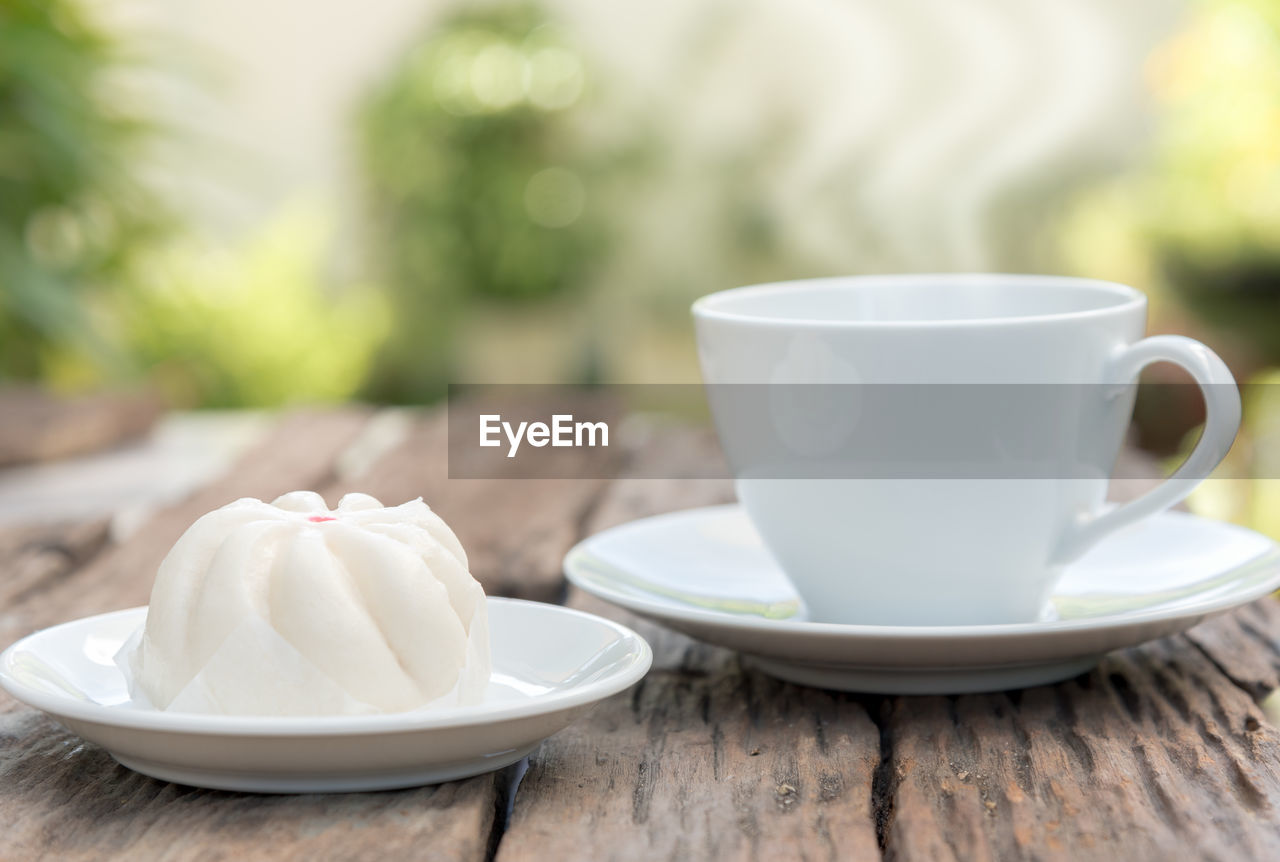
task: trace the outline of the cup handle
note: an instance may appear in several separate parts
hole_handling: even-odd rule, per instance
[[[1198,384],[1205,402],[1205,422],[1201,436],[1192,452],[1174,474],[1152,490],[1134,500],[1099,514],[1082,514],[1067,530],[1058,548],[1055,562],[1065,564],[1077,559],[1107,534],[1177,504],[1202,482],[1223,459],[1232,445],[1241,421],[1241,403],[1238,389],[1228,368],[1219,356],[1203,344],[1184,336],[1160,335],[1147,338],[1120,350],[1111,361],[1108,379],[1133,381],[1144,366],[1157,362],[1171,362],[1184,368]]]

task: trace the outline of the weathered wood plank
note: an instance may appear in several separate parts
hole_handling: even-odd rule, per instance
[[[884,790],[884,839],[887,859],[1043,859],[1088,860],[1190,858],[1280,858],[1277,806],[1280,802],[1280,737],[1248,695],[1229,681],[1186,638],[1176,637],[1113,655],[1096,672],[1059,685],[1001,694],[887,700],[882,708],[889,779]]]
[[[1187,636],[1227,675],[1256,699],[1261,699],[1280,688],[1280,601],[1271,595],[1237,611],[1205,622],[1190,631]]]
[[[174,542],[195,519],[206,512],[245,495],[269,499],[286,491],[319,486],[330,480],[333,462],[359,431],[369,416],[366,410],[304,411],[285,416],[276,428],[223,477],[179,503],[162,510],[124,543],[106,548],[88,564],[59,579],[45,579],[42,588],[27,592],[19,600],[6,604],[0,616],[0,643],[7,643],[38,628],[87,615],[146,603],[157,567]]]
[[[59,398],[36,387],[7,387],[0,390],[0,467],[27,462],[48,460],[104,449],[141,435],[151,427],[160,414],[161,404],[155,396],[144,394],[112,394],[71,399]]]
[[[1280,736],[1251,698],[1277,687],[1279,616],[1275,604],[1259,603],[1188,634],[1111,656],[1098,671],[1057,686],[951,698],[862,698],[787,685],[743,667],[734,655],[659,628],[575,592],[570,604],[626,621],[651,640],[657,657],[650,678],[544,744],[532,758],[505,834],[499,808],[510,773],[398,793],[268,797],[193,790],[136,776],[32,711],[0,701],[0,858],[145,858],[485,858],[495,841],[499,858],[676,858],[1111,859],[1280,858]],[[68,557],[88,564],[55,564],[39,540],[0,535],[0,562],[22,558],[27,576],[0,582],[0,642],[61,619],[143,602],[159,557],[194,517],[239,495],[266,496],[313,486],[333,501],[345,490],[365,490],[393,503],[421,494],[458,529],[489,592],[549,598],[561,594],[560,556],[580,536],[635,517],[733,499],[727,480],[637,478],[698,474],[716,451],[706,432],[667,430],[648,441],[620,480],[447,480],[444,421],[438,412],[414,419],[404,440],[355,472],[333,469],[365,426],[366,413],[294,416],[222,480],[163,514],[122,546],[102,548],[103,533],[68,538]]]
[[[0,608],[15,605],[36,592],[47,589],[55,582],[84,565],[108,544],[109,524],[105,519],[86,523],[52,524],[8,528],[0,531]]]
[[[492,840],[496,813],[508,778],[506,773],[428,788],[386,793],[315,796],[260,796],[196,790],[146,778],[117,765],[102,749],[86,744],[33,711],[0,696],[0,859],[86,859],[108,857],[172,859],[484,859]],[[160,514],[120,546],[107,548],[83,567],[56,578],[39,578],[0,615],[0,640],[6,642],[32,629],[87,614],[145,602],[157,564],[179,534],[200,514],[244,495],[270,499],[283,492],[332,484],[334,462],[360,433],[369,413],[357,410],[290,415],[222,479]]]
[[[449,480],[447,415],[441,410],[424,413],[415,421],[406,438],[359,475],[341,478],[322,490],[331,503],[348,491],[364,491],[391,505],[420,496],[452,526],[468,553],[471,571],[489,594],[556,602],[563,598],[562,558],[579,536],[581,522],[608,481],[597,472],[593,478],[574,478],[574,470],[589,475],[600,466],[596,462],[567,453],[554,477],[523,478],[516,474],[509,477]]]
[[[879,732],[857,699],[778,682],[743,667],[731,652],[697,643],[574,591],[569,604],[620,620],[640,631],[655,648],[655,667],[640,685],[599,706],[589,717],[547,741],[531,759],[497,857],[502,862],[564,858],[600,859],[797,858],[856,859],[878,857],[871,807],[871,780],[879,761]],[[728,480],[623,478],[608,489],[587,526],[587,532],[662,511],[732,500]],[[708,454],[706,436],[684,431],[656,439],[631,467],[632,476],[676,475],[680,463],[696,465]]]
[[[706,429],[672,427],[652,430],[632,454],[625,469],[599,498],[589,517],[579,524],[583,537],[634,519],[675,510],[733,502],[735,498],[732,481],[726,478],[700,478],[704,476],[728,476],[721,449],[712,432]]]
[[[589,720],[547,742],[532,759],[498,858],[512,860],[579,853],[602,858],[823,858],[838,854],[840,858],[939,859],[1039,859],[1276,858],[1280,853],[1280,737],[1248,694],[1274,688],[1280,615],[1264,602],[1201,628],[1189,637],[1172,638],[1112,656],[1095,672],[1060,685],[1006,693],[945,698],[855,698],[774,683],[746,670],[724,651],[694,643],[574,592],[570,603],[623,620],[639,629],[656,647],[655,669],[638,692],[602,705]],[[605,494],[586,532],[659,511],[722,501],[728,487],[622,479]],[[768,749],[791,751],[785,766],[807,786],[776,818],[766,805],[768,782],[786,771],[761,758]],[[833,769],[843,769],[838,800],[811,793]],[[832,767],[807,732],[848,745]],[[665,456],[679,458],[688,447],[670,447]],[[777,844],[758,842],[757,833],[779,839]]]
[[[295,860],[299,862],[404,859],[441,860],[484,860],[491,840],[497,806],[509,777],[503,773],[431,787],[383,793],[277,796],[208,791],[149,779],[115,763],[103,749],[85,743],[37,713],[25,710],[0,719],[0,859],[73,861],[111,858],[149,860]]]
[[[878,858],[872,811],[871,779],[879,762],[879,732],[856,698],[781,683],[742,667],[735,656],[723,650],[697,645],[677,634],[631,620],[655,646],[659,661],[639,686],[602,704],[588,717],[550,739],[532,756],[498,853],[499,862],[552,859],[845,859]],[[613,617],[622,615],[576,596],[573,603]]]

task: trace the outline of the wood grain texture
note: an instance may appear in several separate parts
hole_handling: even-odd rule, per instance
[[[0,695],[0,860],[129,858],[144,859],[378,860],[391,858],[484,860],[496,836],[496,812],[502,809],[509,772],[434,787],[392,792],[314,796],[262,796],[200,790],[150,779],[117,765],[102,749],[84,743],[43,716]],[[87,564],[55,578],[36,578],[36,588],[8,605],[0,621],[0,642],[55,622],[146,602],[155,568],[174,540],[200,514],[244,495],[268,499],[290,490],[333,484],[333,464],[361,431],[369,415],[365,410],[289,415],[227,475],[181,503],[163,511],[125,543],[90,555]],[[39,548],[48,541],[28,536],[24,541],[0,539],[0,548]],[[0,559],[8,579],[14,556]],[[81,534],[70,530],[67,542]]]
[[[1280,602],[1269,596],[1235,612],[1205,622],[1190,631],[1187,636],[1230,678],[1257,699],[1261,700],[1280,688]]]
[[[153,396],[145,394],[112,394],[71,399],[60,398],[36,387],[6,387],[0,390],[0,467],[35,461],[45,461],[104,449],[140,436],[151,428],[161,411],[161,402]]]
[[[1066,683],[1006,693],[952,697],[886,699],[881,712],[887,759],[881,806],[883,838],[887,859],[1043,859],[1086,860],[1194,858],[1233,859],[1280,858],[1277,806],[1280,802],[1280,733],[1265,723],[1259,707],[1182,636],[1112,655],[1094,672]]]
[[[545,743],[532,759],[499,853],[499,860],[551,858],[882,858],[894,860],[1280,858],[1280,737],[1250,696],[1275,687],[1280,612],[1271,598],[1209,623],[1190,634],[1113,655],[1098,670],[1066,683],[1017,692],[953,697],[853,697],[775,683],[743,668],[732,655],[673,634],[574,591],[570,603],[623,621],[638,629],[655,647],[655,668],[639,690],[604,704],[586,721]],[[586,527],[589,532],[659,511],[720,502],[728,496],[727,484],[663,482],[624,478],[609,488]],[[647,457],[699,457],[687,442],[656,449]],[[771,809],[765,802],[773,779],[793,802]],[[1147,488],[1136,479],[1118,489],[1121,500]],[[790,752],[784,764],[761,757],[780,750]],[[823,797],[823,781],[836,784],[843,792]],[[828,762],[831,738],[839,740],[839,757]]]
[[[736,657],[723,650],[699,646],[677,634],[639,626],[658,649],[659,662],[639,686],[602,704],[588,717],[549,740],[532,756],[498,853],[499,861],[555,859],[853,859],[878,857],[870,789],[879,758],[878,730],[855,698],[789,685],[742,668]]]
[[[281,797],[201,791],[142,778],[25,707],[0,699],[0,858],[335,859],[432,858],[497,859],[994,859],[1131,860],[1280,858],[1280,734],[1254,702],[1280,686],[1280,605],[1270,598],[1175,637],[1109,656],[1097,670],[1062,684],[1004,693],[948,697],[861,697],[793,686],[760,675],[727,651],[695,642],[571,590],[568,603],[633,625],[655,646],[655,668],[645,680],[548,741],[531,758],[508,822],[503,805],[514,771],[428,788],[387,793]],[[300,414],[287,419],[228,476],[161,514],[122,546],[109,545],[102,524],[0,534],[0,643],[48,623],[143,602],[160,556],[194,517],[239,495],[265,497],[304,486],[322,490],[331,503],[346,489],[370,492],[391,503],[422,495],[456,527],[490,593],[562,598],[561,556],[580,537],[633,518],[733,499],[729,481],[696,478],[719,453],[708,432],[668,428],[640,435],[621,479],[448,480],[445,423],[439,412],[410,417],[403,437],[355,470],[340,467],[367,427],[367,411]]]
[[[680,509],[728,503],[735,500],[732,481],[725,478],[702,478],[706,476],[728,476],[721,449],[712,432],[708,429],[655,427],[643,435],[637,451],[633,452],[619,475],[598,498],[589,516],[579,523],[582,538],[608,528],[634,519]]]
[[[572,590],[569,604],[622,621],[640,631],[655,649],[654,667],[639,685],[599,706],[590,716],[546,742],[531,759],[498,853],[499,862],[551,859],[844,859],[879,858],[872,812],[872,777],[879,763],[879,731],[856,698],[781,683],[743,667],[734,653],[697,643]],[[695,465],[709,453],[707,436],[680,431],[658,439],[631,465],[630,474],[611,485],[585,528],[588,532],[661,511],[731,501],[732,488],[727,480],[635,478],[675,474],[678,461]]]
[[[7,643],[32,631],[65,620],[146,603],[158,564],[177,539],[198,516],[245,495],[269,500],[289,490],[317,487],[330,480],[334,460],[351,441],[368,418],[368,411],[353,409],[342,411],[302,411],[288,415],[227,474],[186,499],[157,513],[148,523],[122,544],[107,547],[87,564],[58,579],[46,579],[41,588],[27,592],[7,605],[0,619],[0,643]]]
[[[47,589],[85,564],[107,545],[109,536],[109,523],[103,519],[85,523],[51,524],[8,528],[0,531],[0,610],[0,620],[13,608],[34,594]]]
[[[554,477],[526,478],[517,473],[501,478],[449,480],[447,417],[442,410],[422,414],[413,424],[406,438],[360,475],[343,478],[322,489],[332,503],[347,491],[364,491],[391,505],[420,496],[452,526],[468,553],[471,571],[489,594],[555,602],[562,599],[564,588],[561,565],[565,553],[580,536],[582,519],[587,516],[608,480],[600,477],[598,465],[566,452]],[[575,473],[595,477],[575,479]]]
[[[493,836],[495,819],[508,777],[506,772],[437,786],[390,792],[317,795],[258,795],[205,790],[150,779],[117,764],[103,749],[87,744],[32,710],[0,716],[0,859],[69,861],[102,859],[171,860],[342,860],[484,860]]]

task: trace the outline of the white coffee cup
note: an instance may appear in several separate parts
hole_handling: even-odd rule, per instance
[[[960,625],[1034,621],[1047,614],[1048,600],[1063,568],[1113,531],[1175,505],[1212,471],[1229,450],[1240,422],[1239,392],[1224,362],[1205,345],[1180,335],[1145,337],[1146,297],[1131,287],[1102,281],[1043,276],[965,274],[848,277],[758,285],[710,294],[693,303],[700,360],[719,435],[729,453],[748,447],[755,432],[731,406],[731,384],[770,384],[766,408],[774,437],[802,465],[825,465],[829,470],[737,471],[737,495],[763,540],[805,600],[811,620],[890,625]],[[954,450],[913,453],[932,460],[924,473],[842,474],[838,442],[861,424],[857,394],[867,384],[996,385],[1065,385],[1049,410],[990,409],[990,399],[979,398],[955,424],[966,435]],[[1174,476],[1136,500],[1113,508],[1104,505],[1107,483],[1130,419],[1139,370],[1156,361],[1181,365],[1201,387],[1208,416],[1200,440]],[[965,440],[1016,441],[1052,428],[1054,445],[1069,448],[1073,469],[1010,476],[993,446],[975,445],[967,452]],[[877,416],[903,432],[895,457],[928,439],[918,424],[938,417],[900,397],[890,416]],[[837,403],[785,389],[796,384],[832,384],[850,396]]]

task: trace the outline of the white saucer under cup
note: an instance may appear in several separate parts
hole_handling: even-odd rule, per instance
[[[706,642],[737,650],[762,671],[792,682],[831,689],[890,694],[945,694],[998,690],[1056,682],[1089,670],[1108,652],[1185,631],[1202,620],[1259,598],[1280,587],[1280,548],[1268,538],[1246,529],[1178,512],[1161,513],[1106,538],[1066,570],[1052,594],[1048,618],[1034,622],[980,625],[920,626],[841,624],[809,621],[799,596],[764,546],[742,508],[735,504],[682,511],[631,522],[592,536],[571,550],[564,563],[569,581],[595,596]]]
[[[1147,298],[1132,287],[1103,281],[1045,276],[968,274],[871,276],[794,281],[732,289],[700,298],[693,306],[701,368],[716,427],[737,481],[737,496],[773,555],[807,601],[813,618],[831,622],[928,626],[1028,622],[1038,619],[1066,566],[1117,531],[1166,510],[1184,498],[1225,457],[1240,424],[1240,395],[1226,365],[1207,346],[1181,336],[1145,337]],[[1105,506],[1107,483],[1128,426],[1139,372],[1156,361],[1179,365],[1198,383],[1206,405],[1206,425],[1194,450],[1171,479],[1120,507]]]
[[[651,664],[651,649],[639,635],[616,623],[561,606],[489,597],[493,671],[483,700],[476,705],[359,716],[277,717],[228,716],[164,711],[135,703],[113,656],[145,619],[146,607],[114,612],[59,625],[28,636],[0,653],[0,686],[15,698],[43,711],[80,737],[104,747],[120,764],[159,779],[208,788],[257,792],[307,793],[389,789],[442,782],[503,768],[529,754],[543,739],[567,726],[601,700],[637,683]]]

